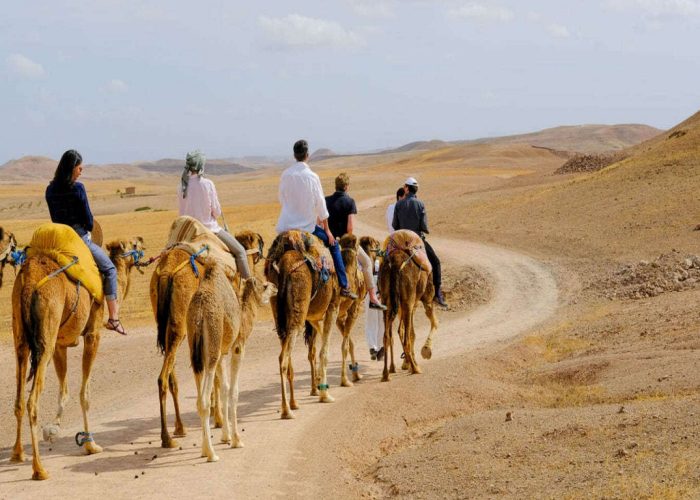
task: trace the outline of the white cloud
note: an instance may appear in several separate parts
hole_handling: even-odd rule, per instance
[[[619,10],[639,10],[653,17],[674,16],[700,16],[700,1],[696,0],[607,0],[607,5],[612,8]]]
[[[125,93],[128,89],[128,85],[124,81],[117,79],[111,79],[104,88],[109,92],[114,93]]]
[[[322,47],[357,48],[366,45],[363,37],[351,30],[346,29],[338,23],[321,19],[311,18],[296,14],[291,14],[282,18],[271,18],[263,16],[259,17],[259,24],[267,33],[274,44],[290,47]]]
[[[511,20],[515,17],[513,11],[507,8],[494,5],[488,5],[475,2],[470,2],[458,8],[450,10],[448,14],[451,17],[468,19],[480,22],[506,22]]]
[[[570,38],[570,33],[567,27],[563,25],[555,23],[551,23],[546,28],[548,33],[552,36],[556,38]]]
[[[385,19],[394,17],[394,9],[396,2],[395,0],[348,0],[353,11],[357,14],[361,16],[376,19]]]
[[[6,60],[7,65],[9,70],[17,75],[27,78],[31,78],[34,79],[43,77],[45,75],[45,71],[42,65],[33,61],[25,56],[20,54],[11,54]]]

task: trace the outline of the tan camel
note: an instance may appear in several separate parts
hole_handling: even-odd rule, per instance
[[[13,234],[5,231],[1,226],[0,228],[0,287],[2,287],[4,269],[7,264],[14,264],[12,253],[17,249],[17,243]]]
[[[11,458],[12,462],[21,462],[25,460],[21,434],[25,403],[23,398],[26,381],[34,380],[25,406],[28,412],[33,453],[33,480],[43,480],[49,477],[41,462],[37,430],[38,400],[44,385],[45,374],[49,361],[53,359],[59,383],[59,399],[57,413],[52,425],[45,428],[45,433],[52,437],[58,434],[65,406],[68,400],[67,367],[67,349],[78,345],[80,337],[84,337],[84,344],[80,398],[83,414],[84,430],[76,436],[76,441],[83,443],[88,454],[100,453],[102,449],[94,440],[88,422],[90,375],[100,340],[99,324],[103,316],[103,304],[95,302],[85,287],[79,287],[62,272],[50,278],[51,274],[60,269],[59,264],[47,256],[30,256],[22,266],[15,280],[12,297],[14,342],[17,360],[17,388],[15,404],[15,414],[17,421],[17,435]],[[141,251],[142,239],[138,238],[130,242],[117,240],[106,246],[117,270],[120,297],[125,298],[134,261],[129,257],[121,257],[129,249]]]
[[[231,285],[232,276],[226,276],[227,268],[209,258],[204,276],[189,305],[187,316],[188,334],[191,361],[198,393],[197,407],[202,427],[202,456],[211,462],[219,461],[211,442],[210,414],[214,379],[218,377],[224,394],[222,435],[221,442],[230,443],[232,448],[238,448],[243,446],[237,424],[238,376],[244,353],[246,340],[251,334],[259,305],[268,301],[273,287],[253,277],[243,281],[240,301]],[[232,432],[230,427],[229,410],[231,410]],[[230,360],[226,358],[230,350],[231,354]]]
[[[431,324],[430,332],[421,351],[422,358],[429,359],[432,355],[432,339],[438,327],[438,323],[432,301],[434,294],[434,287],[432,283],[432,270],[426,270],[427,256],[422,263],[419,259],[422,248],[422,242],[416,234],[406,230],[399,230],[387,238],[383,247],[388,251],[380,267],[379,282],[379,289],[387,307],[384,316],[385,321],[384,344],[385,352],[389,352],[393,321],[399,316],[399,325],[398,332],[404,352],[404,366],[413,374],[421,373],[414,351],[415,333],[413,318],[418,303],[422,301],[427,316]],[[384,365],[382,381],[388,381],[390,372],[394,372],[393,348],[391,351],[391,371],[388,366],[388,356],[384,356]]]
[[[285,246],[285,251],[274,266],[270,260],[266,263],[266,278],[277,287],[277,294],[271,297],[272,310],[281,344],[279,360],[281,387],[281,419],[295,418],[292,410],[298,409],[293,386],[294,373],[291,356],[298,335],[303,331],[308,347],[308,355],[311,371],[311,396],[319,396],[319,402],[334,402],[328,391],[327,374],[327,364],[330,330],[337,311],[339,295],[339,285],[333,275],[325,282],[320,271],[312,272],[307,264],[304,251]],[[322,340],[319,353],[320,367],[316,366],[316,337],[320,331]],[[271,247],[271,252],[278,242],[300,231],[290,231],[279,235]],[[323,254],[327,262],[331,262],[330,253],[323,247]],[[312,237],[316,244],[322,247],[322,243],[316,237]],[[287,397],[285,377],[289,386],[289,401]]]
[[[349,387],[362,378],[359,372],[359,365],[355,360],[354,345],[351,335],[352,329],[362,309],[364,299],[367,293],[366,284],[362,273],[358,265],[357,256],[357,248],[358,242],[357,237],[351,234],[347,234],[340,238],[339,242],[348,280],[349,287],[355,291],[358,298],[340,297],[336,324],[342,336],[341,386]],[[351,362],[348,367],[352,373],[352,382],[348,379],[346,365],[349,352]]]
[[[166,448],[178,447],[177,441],[171,438],[167,425],[166,414],[166,402],[167,392],[170,391],[175,409],[175,422],[174,437],[182,437],[187,434],[180,415],[177,380],[175,366],[177,351],[187,333],[186,315],[191,298],[199,286],[200,278],[207,268],[200,262],[196,261],[190,264],[191,253],[181,248],[176,247],[171,249],[167,249],[161,254],[158,265],[152,275],[150,285],[150,297],[157,324],[157,344],[164,357],[162,368],[158,378],[161,427],[161,447]],[[261,257],[262,236],[245,230],[235,236],[248,251],[249,264],[252,271]],[[194,273],[192,265],[197,269],[197,274]]]

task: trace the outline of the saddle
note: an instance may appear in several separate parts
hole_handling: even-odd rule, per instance
[[[179,248],[193,255],[212,258],[230,269],[231,273],[235,273],[237,269],[235,259],[226,246],[216,235],[196,219],[188,216],[180,216],[173,221],[170,229],[166,248]],[[208,251],[200,252],[205,245],[208,246]]]
[[[103,299],[102,279],[96,264],[88,247],[74,229],[67,225],[54,223],[45,223],[38,227],[33,234],[30,244],[26,249],[26,257],[45,256],[55,261],[62,267],[66,267],[65,274],[74,282],[78,282],[85,287],[96,302],[101,303]],[[76,257],[78,261],[71,265]]]
[[[383,254],[388,257],[395,252],[400,251],[406,254],[408,259],[413,259],[416,264],[422,269],[429,273],[432,272],[432,266],[429,261],[422,239],[415,232],[408,230],[397,230],[386,238],[382,246]]]
[[[321,240],[312,234],[301,230],[291,230],[279,234],[275,239],[271,245],[266,258],[265,267],[265,275],[269,276],[272,269],[277,273],[277,266],[284,253],[290,250],[297,250],[303,257],[305,262],[312,273],[321,272],[322,276],[326,275],[326,280],[331,274],[335,274],[335,270],[332,258],[330,252]]]

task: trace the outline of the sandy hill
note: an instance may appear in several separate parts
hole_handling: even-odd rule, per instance
[[[696,194],[700,191],[700,112],[672,129],[626,151],[629,157],[600,171],[562,182],[556,182],[525,192],[514,190],[499,193],[499,198],[467,208],[479,220],[478,232],[488,232],[494,240],[517,236],[523,242],[535,235],[543,244],[533,245],[573,256],[591,251],[612,257],[645,256],[658,252],[670,251],[670,244],[679,249],[697,250],[698,234],[692,230],[700,221]],[[477,229],[473,224],[464,230]]]
[[[315,151],[310,155],[309,160],[311,162],[319,161],[337,156],[337,153],[336,153],[330,149],[326,148],[320,148]]]
[[[387,152],[402,152],[413,151],[430,150],[439,149],[450,146],[450,143],[441,140],[433,139],[435,140],[423,141],[418,141],[412,142],[391,150],[387,150]]]

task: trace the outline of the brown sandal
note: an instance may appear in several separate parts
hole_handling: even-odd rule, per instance
[[[111,330],[116,332],[122,335],[127,335],[127,334],[122,325],[119,319],[112,319],[110,318],[105,325],[105,327],[109,330]]]

